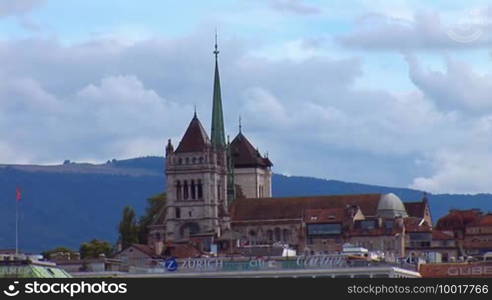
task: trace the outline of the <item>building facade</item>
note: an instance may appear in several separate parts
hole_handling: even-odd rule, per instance
[[[420,213],[416,215],[409,215],[405,209],[405,205],[395,194],[382,194],[344,195],[277,198],[243,199],[237,199],[231,206],[231,228],[240,234],[241,240],[247,244],[286,244],[296,249],[298,253],[311,254],[322,254],[339,253],[346,242],[395,258],[407,255],[406,249],[410,247],[414,231],[426,231],[432,229],[432,221]],[[421,203],[423,213],[428,208],[428,202],[424,199]]]

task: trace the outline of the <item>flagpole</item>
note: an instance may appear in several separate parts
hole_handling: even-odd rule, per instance
[[[15,254],[18,255],[18,204],[19,206],[18,202],[19,202],[16,198],[16,216],[15,233]]]

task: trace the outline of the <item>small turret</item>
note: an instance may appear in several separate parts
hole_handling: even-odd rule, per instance
[[[174,153],[174,148],[171,142],[171,139],[168,139],[168,143],[166,147],[166,156],[167,156]]]

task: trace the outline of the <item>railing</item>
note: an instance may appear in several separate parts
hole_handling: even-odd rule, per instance
[[[317,255],[315,256],[301,256],[290,258],[245,258],[241,259],[219,258],[190,258],[177,260],[177,269],[173,272],[225,272],[250,271],[281,270],[334,269],[357,268],[396,267],[409,270],[416,271],[416,265],[404,263],[395,263],[359,260],[347,260],[345,256],[339,255]],[[130,272],[135,273],[161,273],[168,272],[163,261],[159,267],[147,269],[131,267]]]

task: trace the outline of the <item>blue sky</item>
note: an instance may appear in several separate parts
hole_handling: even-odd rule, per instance
[[[233,1],[27,0],[4,0],[0,5],[0,129],[4,139],[0,143],[1,163],[58,163],[64,160],[101,162],[108,159],[163,154],[163,144],[169,138],[178,143],[196,104],[201,121],[209,128],[213,62],[212,52],[214,31],[218,28],[226,126],[232,138],[236,133],[238,116],[242,116],[246,134],[262,152],[268,152],[277,172],[375,184],[410,187],[434,192],[491,193],[492,145],[490,138],[492,131],[492,34],[492,7],[485,1],[381,1],[237,0]]]

